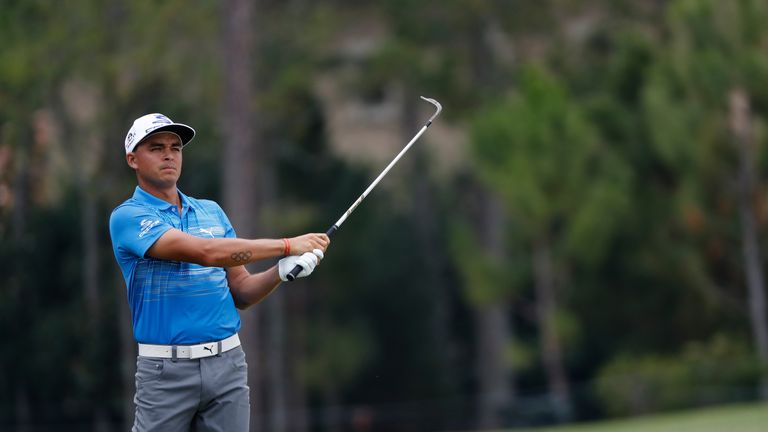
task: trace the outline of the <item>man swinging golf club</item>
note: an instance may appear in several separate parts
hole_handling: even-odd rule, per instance
[[[148,114],[135,120],[125,139],[126,161],[136,174],[138,184],[132,197],[117,207],[110,216],[110,232],[114,253],[124,276],[132,318],[134,336],[139,345],[136,378],[134,431],[244,431],[248,429],[250,408],[245,357],[238,336],[240,321],[236,307],[243,309],[261,301],[282,282],[296,265],[303,268],[297,277],[307,277],[320,261],[330,241],[326,234],[312,233],[293,238],[273,239],[238,239],[225,213],[214,201],[191,198],[176,188],[182,166],[182,148],[192,140],[196,132],[190,127],[173,121],[161,114]],[[249,262],[286,255],[277,265],[261,273],[250,274],[244,266]]]

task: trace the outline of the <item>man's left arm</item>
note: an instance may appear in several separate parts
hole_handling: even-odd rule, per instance
[[[299,265],[302,269],[297,278],[309,276],[320,262],[324,255],[322,250],[315,249],[311,252],[307,252],[299,256],[294,255],[282,258],[276,265],[265,271],[251,275],[244,266],[225,267],[227,274],[227,281],[236,306],[241,309],[245,309],[250,306],[259,302],[272,292],[282,281],[288,281],[287,276],[295,266]]]
[[[265,271],[253,274],[248,271],[244,265],[230,267],[225,267],[228,285],[236,307],[243,310],[261,301],[271,293],[282,281],[280,278],[277,265],[273,266]],[[229,219],[221,207],[216,204],[220,220],[225,228],[225,237],[230,238],[236,238],[236,234]]]
[[[252,274],[243,266],[229,267],[225,268],[227,275],[228,284],[236,306],[239,309],[245,309],[261,301],[271,293],[282,281],[280,278],[277,265],[276,265],[262,272]]]
[[[294,255],[283,258],[277,264],[262,272],[251,274],[244,265],[229,267],[225,267],[228,285],[236,307],[240,309],[245,309],[261,301],[277,288],[280,283],[287,280],[287,274],[297,265],[301,266],[303,270],[296,277],[304,277],[310,275],[323,256],[323,250],[315,249],[311,252],[306,252],[300,255]],[[218,210],[222,223],[225,227],[225,238],[236,238],[236,233],[224,211],[217,205]]]

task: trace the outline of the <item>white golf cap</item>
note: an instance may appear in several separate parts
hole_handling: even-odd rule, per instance
[[[179,136],[183,146],[190,142],[193,138],[195,134],[195,130],[187,125],[179,123],[175,123],[165,115],[157,113],[152,113],[140,117],[135,120],[125,139],[125,147],[126,153],[132,152],[136,145],[148,136],[160,132],[170,132]]]

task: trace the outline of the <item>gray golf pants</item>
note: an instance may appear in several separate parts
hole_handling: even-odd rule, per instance
[[[175,361],[169,359],[142,357],[137,357],[136,390],[134,401],[136,408],[133,432],[152,431],[221,431],[232,432],[247,431],[249,426],[249,388],[247,384],[247,366],[242,348],[239,346],[217,356],[194,359],[179,359]]]

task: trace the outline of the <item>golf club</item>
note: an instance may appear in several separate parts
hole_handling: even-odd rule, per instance
[[[329,237],[341,226],[348,217],[367,196],[372,190],[389,171],[400,159],[427,129],[442,110],[441,104],[434,99],[428,98],[421,96],[422,99],[434,105],[436,110],[426,123],[420,130],[368,187],[346,211],[326,232]],[[289,281],[293,281],[303,268],[297,264],[286,277]]]

